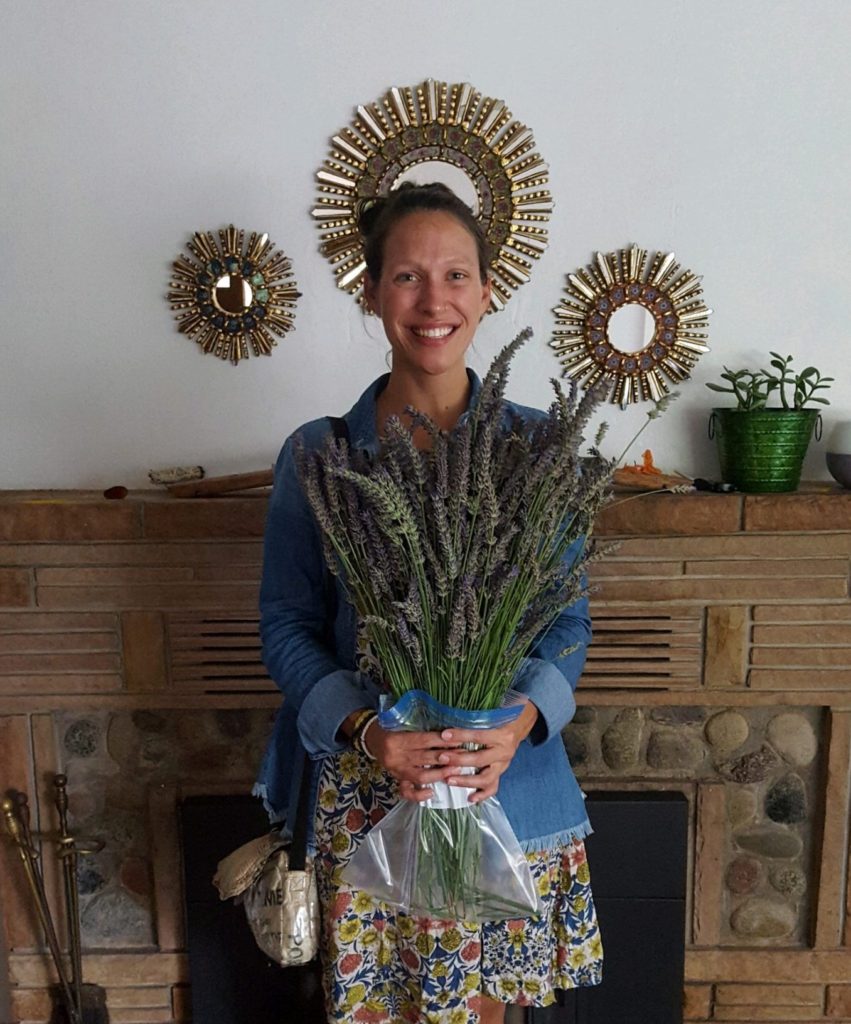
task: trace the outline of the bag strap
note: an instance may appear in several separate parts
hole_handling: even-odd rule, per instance
[[[289,852],[288,865],[290,870],[303,871],[306,865],[308,824],[310,809],[310,795],[312,786],[313,774],[309,756],[305,753],[302,769],[298,802],[292,835],[292,841]],[[326,566],[325,577],[325,586],[328,632],[332,634],[337,608],[337,595],[334,576]],[[349,442],[349,434],[347,422],[342,417],[328,417],[334,437]]]
[[[334,645],[334,626],[337,610],[337,590],[334,576],[326,565],[324,579],[324,587],[326,606],[326,627],[325,642],[331,649]],[[350,441],[348,425],[343,417],[327,417],[335,440],[345,440],[349,445]]]

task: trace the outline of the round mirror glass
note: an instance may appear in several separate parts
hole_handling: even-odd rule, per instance
[[[250,307],[253,297],[251,286],[243,277],[237,274],[230,275],[226,274],[217,279],[213,292],[214,301],[217,307],[224,312],[232,314],[240,314]]]
[[[452,190],[460,199],[468,205],[477,217],[479,213],[478,199],[475,187],[465,171],[448,162],[436,160],[416,164],[401,173],[395,180],[392,187],[397,188],[402,183],[408,181],[418,184],[442,183]]]
[[[638,352],[647,346],[653,338],[655,330],[655,320],[647,309],[636,303],[629,303],[613,311],[608,324],[608,336],[610,344],[616,349],[622,352]]]

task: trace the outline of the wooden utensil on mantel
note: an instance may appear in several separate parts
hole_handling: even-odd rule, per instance
[[[222,494],[272,486],[275,471],[271,468],[243,473],[201,479],[180,483],[168,485],[168,492],[173,496],[179,498],[210,497]]]

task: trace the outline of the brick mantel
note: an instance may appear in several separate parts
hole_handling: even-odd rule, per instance
[[[165,491],[131,491],[124,500],[106,500],[100,492],[65,490],[0,490],[0,543],[154,540],[206,537],[221,539],[262,537],[268,493],[262,491],[214,498],[174,499]],[[685,494],[618,492],[610,508],[602,514],[598,533],[626,535],[691,535],[745,532],[800,532],[851,529],[851,491],[830,483],[803,483],[797,492],[782,494],[714,494],[701,492]]]
[[[690,711],[703,708],[704,719],[729,708],[764,724],[776,711],[798,711],[821,723],[818,798],[812,802],[811,934],[782,948],[732,948],[721,932],[725,886],[720,835],[731,811],[719,780],[675,770],[660,784],[687,790],[694,809],[686,1020],[851,1021],[851,889],[848,864],[851,736],[851,491],[814,483],[791,495],[619,494],[598,522],[598,536],[618,543],[613,553],[592,568],[593,610],[596,633],[579,694],[584,709],[606,724],[619,708],[657,723],[667,707],[687,722]],[[183,722],[189,713],[269,713],[281,699],[259,662],[257,600],[267,499],[265,492],[180,501],[160,492],[133,492],[118,502],[85,491],[0,491],[0,788],[22,788],[51,824],[45,777],[62,763],[61,731],[75,716],[107,722],[148,711]],[[197,782],[176,776],[149,793],[148,817],[157,825],[151,860],[156,947],[95,952],[87,958],[89,978],[108,987],[113,1024],[186,1020],[186,965],[181,946],[179,855],[174,805]],[[0,966],[8,950],[16,1021],[46,1021],[46,962],[19,886],[19,868],[0,845],[0,918],[5,920]],[[222,781],[226,791],[245,792],[252,781],[248,770]],[[604,786],[623,782],[604,773],[596,780]],[[625,784],[642,788],[638,775]]]
[[[162,492],[136,492],[112,502],[95,493],[64,491],[0,491],[0,633],[28,634],[7,640],[0,654],[0,707],[20,713],[98,703],[100,708],[145,707],[155,694],[163,706],[244,706],[243,692],[251,690],[259,706],[274,706],[279,698],[262,671],[230,673],[220,664],[202,686],[191,657],[192,639],[203,620],[243,621],[256,613],[267,497],[264,492],[228,497],[177,500]],[[783,606],[808,606],[807,623],[827,607],[845,621],[851,553],[851,492],[824,485],[812,485],[791,495],[618,494],[599,520],[597,535],[617,542],[616,551],[592,570],[595,610],[661,605],[678,610],[699,638],[701,649],[687,678],[671,679],[672,685],[636,688],[618,677],[597,688],[589,677],[581,690],[586,702],[688,703],[698,684],[706,704],[800,703],[802,683],[810,702],[835,706],[851,695],[851,669],[835,653],[830,664],[810,664],[806,679],[788,673],[795,667],[763,663],[777,656],[760,652],[753,663],[747,661],[751,628],[757,636],[770,634],[772,607],[787,621]],[[741,686],[722,684],[737,676]]]

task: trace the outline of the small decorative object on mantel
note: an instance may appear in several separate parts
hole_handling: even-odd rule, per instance
[[[669,491],[673,493],[686,493],[694,489],[694,480],[679,473],[665,473],[654,464],[652,451],[648,449],[643,452],[641,463],[618,467],[614,472],[612,480],[615,487],[632,490],[645,491]]]
[[[201,479],[205,476],[204,466],[177,466],[150,470],[147,475],[152,483],[165,486]]]
[[[269,487],[274,483],[274,470],[270,467],[261,470],[168,484],[167,488],[171,496],[181,498],[212,497],[223,494]]]
[[[647,250],[634,245],[610,254],[596,253],[595,261],[567,276],[566,297],[554,308],[557,324],[550,343],[564,367],[563,374],[579,381],[587,388],[609,382],[611,401],[625,407],[633,402],[648,400],[658,401],[669,391],[667,381],[678,383],[688,378],[699,356],[709,350],[705,331],[711,311],[702,301],[701,277],[675,263],[675,253],[658,253],[650,260]]]
[[[828,470],[834,479],[844,488],[851,489],[851,420],[836,422],[827,437],[826,448],[826,461]]]
[[[734,395],[737,403],[735,407],[713,407],[709,422],[709,436],[716,439],[723,480],[742,491],[754,493],[787,492],[797,489],[811,436],[821,437],[821,415],[817,409],[805,407],[811,404],[828,405],[828,399],[816,395],[817,391],[828,389],[834,378],[822,376],[819,370],[811,366],[796,374],[791,367],[793,357],[771,352],[770,369],[745,369],[734,371],[725,366],[721,377],[726,384],[707,383],[706,387],[715,392]],[[780,407],[767,408],[767,402],[774,393],[780,398]]]
[[[338,287],[362,299],[362,283],[365,267],[357,220],[362,205],[387,194],[405,180],[426,183],[440,181],[452,188],[473,210],[492,249],[492,310],[502,310],[516,288],[529,280],[533,263],[548,245],[546,225],[552,210],[547,165],[536,151],[532,131],[514,118],[503,101],[484,96],[468,84],[450,84],[429,79],[417,87],[391,88],[379,102],[359,107],[353,122],[333,137],[330,153],[316,175],[320,192],[313,213],[322,236],[320,250],[332,264]]]
[[[270,355],[277,342],[275,336],[283,336],[293,328],[294,308],[300,295],[292,278],[290,260],[269,241],[267,234],[251,233],[246,246],[245,232],[231,225],[218,231],[218,244],[211,232],[195,234],[187,246],[194,260],[180,254],[172,265],[173,272],[168,299],[171,310],[177,310],[178,330],[193,338],[204,351],[236,364],[249,356],[249,344],[254,355]]]

